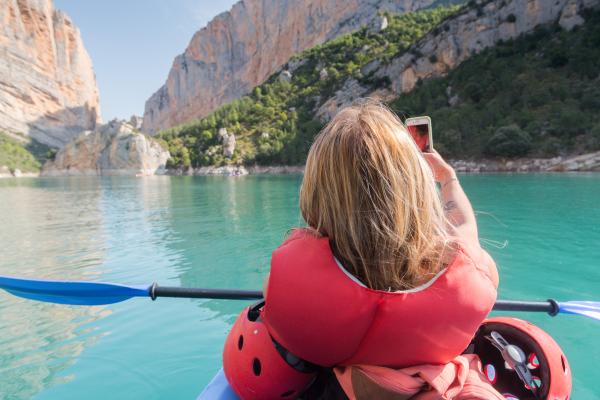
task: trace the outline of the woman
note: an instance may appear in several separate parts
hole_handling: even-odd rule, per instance
[[[273,253],[266,293],[266,303],[260,314],[261,321],[280,354],[292,360],[302,360],[321,367],[369,365],[393,368],[447,364],[463,352],[495,302],[498,277],[494,261],[479,245],[476,221],[472,208],[453,170],[436,152],[422,154],[399,119],[381,104],[368,102],[343,109],[317,137],[309,152],[300,198],[300,207],[308,228],[294,230],[289,238]],[[252,387],[253,383],[230,371],[228,377],[235,389],[235,381],[244,381],[241,386]],[[257,356],[260,368],[251,380],[266,372],[265,363]],[[291,384],[296,394],[306,382]],[[229,371],[226,345],[225,372]]]

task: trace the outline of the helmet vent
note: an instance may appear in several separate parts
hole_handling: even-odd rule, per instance
[[[252,366],[254,375],[256,376],[260,376],[261,372],[261,363],[259,359],[258,358],[254,358]]]
[[[295,392],[294,390],[289,390],[285,392],[280,395],[280,397],[285,398],[292,396]]]
[[[568,371],[567,370],[566,361],[564,355],[561,354],[561,362],[564,373],[567,374]]]
[[[244,341],[243,335],[240,335],[238,339],[237,345],[238,349],[239,350],[241,351],[243,347]]]

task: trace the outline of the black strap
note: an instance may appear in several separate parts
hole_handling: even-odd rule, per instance
[[[285,348],[271,337],[276,349],[285,361],[289,365],[296,370],[303,373],[313,373],[318,371],[322,368],[315,364],[311,363],[296,356]]]
[[[265,300],[261,300],[250,307],[247,314],[248,319],[253,322],[257,321],[260,317],[260,313],[265,304]]]

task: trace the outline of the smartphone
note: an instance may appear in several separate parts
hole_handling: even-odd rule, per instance
[[[413,139],[419,148],[423,152],[429,152],[433,150],[432,130],[431,119],[429,116],[420,116],[420,117],[407,118],[405,123]]]

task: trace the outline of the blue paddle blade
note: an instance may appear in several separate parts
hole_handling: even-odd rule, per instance
[[[133,297],[149,297],[151,285],[130,286],[108,283],[77,281],[61,281],[37,280],[0,276],[0,288],[5,290],[13,295],[33,300],[62,304],[79,305],[99,305],[117,303]]]
[[[582,315],[590,318],[595,319],[600,321],[600,302],[588,301],[570,301],[566,302],[559,302],[559,313],[573,314]]]

